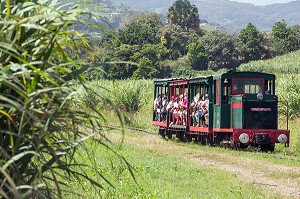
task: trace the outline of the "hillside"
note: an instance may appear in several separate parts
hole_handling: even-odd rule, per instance
[[[267,73],[286,74],[293,74],[295,75],[300,73],[300,50],[285,54],[287,55],[278,56],[268,60],[262,60],[254,61],[244,64],[241,65],[238,69],[238,70],[243,71],[262,71]]]
[[[300,0],[295,0],[295,1],[283,4],[274,4],[266,6],[256,6],[252,4],[246,3],[242,3],[226,0],[190,0],[192,4],[194,4],[198,7],[201,20],[207,20],[211,23],[215,23],[227,29],[242,29],[250,22],[254,24],[258,28],[262,31],[270,31],[275,23],[283,19],[287,22],[288,26],[291,26],[296,24],[300,24]],[[135,10],[156,12],[165,16],[168,8],[173,4],[174,0],[167,0],[163,1],[155,0],[146,0],[142,1],[136,0],[110,0],[115,5],[124,5],[129,7]]]

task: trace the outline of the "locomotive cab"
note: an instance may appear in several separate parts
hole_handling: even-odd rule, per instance
[[[275,93],[275,75],[255,72],[242,73],[236,72],[237,73],[225,74],[215,78],[215,94],[214,125],[215,128],[227,128],[232,129],[231,140],[236,144],[240,144],[245,147],[250,146],[248,145],[258,146],[266,150],[274,150],[275,143],[282,143],[288,146],[289,140],[289,130],[278,130],[278,99]]]
[[[277,129],[278,125],[277,119],[278,115],[277,107],[278,103],[277,97],[274,93],[274,89],[272,85],[274,85],[275,77],[272,79],[266,80],[266,78],[251,78],[232,78],[232,84],[231,88],[232,92],[230,99],[231,111],[231,128],[238,129]],[[271,85],[271,89],[269,90],[267,85],[264,84],[269,83],[269,88]]]

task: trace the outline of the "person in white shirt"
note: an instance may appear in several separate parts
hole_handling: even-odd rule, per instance
[[[175,101],[175,98],[176,97],[172,96],[170,101],[167,106],[167,108],[166,108],[169,113],[169,116],[171,124],[173,124],[173,113]]]
[[[155,116],[154,120],[157,121],[159,120],[158,114],[160,113],[160,109],[161,95],[159,94],[155,99],[154,101],[153,108]]]

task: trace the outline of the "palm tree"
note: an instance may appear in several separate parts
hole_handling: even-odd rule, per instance
[[[5,0],[0,2],[0,135],[0,195],[5,198],[53,198],[62,197],[64,182],[73,177],[86,179],[98,188],[102,186],[86,174],[82,168],[90,165],[80,165],[75,155],[76,149],[80,146],[84,146],[85,141],[92,138],[101,131],[101,121],[106,121],[101,113],[95,109],[96,105],[91,102],[87,102],[81,94],[75,89],[74,85],[82,84],[87,89],[84,78],[81,74],[89,68],[99,66],[99,64],[87,64],[81,58],[88,54],[88,56],[96,56],[86,37],[81,33],[71,28],[79,24],[86,25],[82,20],[82,16],[88,17],[92,14],[81,5],[77,5],[70,3],[61,4],[54,0],[16,1]],[[105,99],[110,103],[109,99]]]

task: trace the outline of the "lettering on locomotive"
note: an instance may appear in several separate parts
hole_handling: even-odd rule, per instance
[[[250,111],[255,112],[271,112],[272,110],[272,108],[251,108]]]

